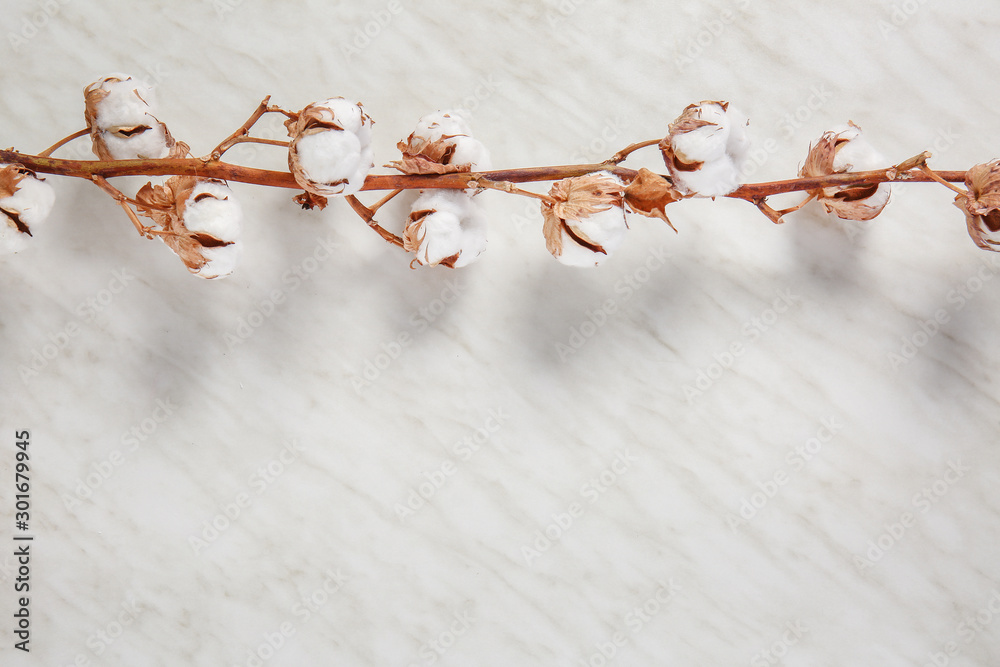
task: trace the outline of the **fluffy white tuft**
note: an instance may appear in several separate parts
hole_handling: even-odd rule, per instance
[[[11,196],[0,199],[0,209],[17,214],[20,220],[30,227],[45,221],[52,209],[55,199],[54,189],[47,183],[29,174],[18,183],[16,192]],[[7,165],[0,165],[1,169]]]
[[[458,255],[453,268],[461,268],[475,261],[485,250],[487,243],[487,218],[473,197],[462,191],[450,190],[423,191],[412,206],[412,211],[433,211],[421,219],[408,225],[408,234],[418,246],[415,250],[416,260],[423,265],[436,265],[446,258]]]
[[[678,186],[689,193],[710,197],[726,195],[739,187],[746,164],[750,145],[746,130],[747,118],[730,104],[726,109],[719,102],[700,104],[694,112],[694,116],[711,124],[670,136],[671,146],[677,156],[686,163],[702,162],[701,168],[693,171],[676,171],[671,173]]]
[[[454,146],[455,150],[450,160],[451,165],[470,165],[471,171],[485,171],[491,169],[491,164],[489,152],[482,143],[473,137],[471,129],[465,117],[466,111],[459,109],[433,112],[420,118],[413,132],[413,136],[422,138],[429,142],[444,140]]]
[[[188,198],[183,213],[183,224],[191,232],[208,234],[220,240],[229,242],[229,245],[205,248],[200,252],[209,261],[194,274],[207,279],[229,276],[235,269],[242,254],[241,232],[242,228],[242,210],[229,187],[222,183],[207,181],[197,183]]]

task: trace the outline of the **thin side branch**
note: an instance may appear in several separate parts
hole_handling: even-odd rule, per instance
[[[56,150],[64,145],[77,138],[88,135],[90,131],[88,128],[84,128],[62,139],[39,154],[41,157],[48,157]]]

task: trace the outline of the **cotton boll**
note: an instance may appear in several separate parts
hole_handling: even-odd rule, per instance
[[[286,122],[291,140],[289,146],[289,167],[298,184],[309,192],[320,196],[351,195],[361,190],[368,174],[374,165],[371,143],[371,119],[364,113],[360,103],[342,98],[332,98],[308,105],[298,115],[297,120]]]
[[[436,111],[420,118],[415,129],[405,141],[397,144],[403,155],[402,160],[393,162],[387,165],[408,174],[433,174],[476,171],[485,171],[491,168],[489,154],[481,142],[472,137],[471,130],[461,111]]]
[[[554,257],[562,263],[570,266],[591,267],[599,265],[619,248],[623,241],[627,227],[624,209],[624,185],[621,179],[606,170],[579,177],[564,179],[553,184],[549,194],[550,201],[542,202],[543,230],[547,248]]]
[[[562,230],[563,251],[556,257],[563,265],[582,267],[597,267],[619,248],[624,240],[627,227],[623,208],[614,206],[607,210],[596,213],[581,221],[566,222],[573,231],[581,233],[601,246],[605,252],[596,252],[578,243],[566,229]]]
[[[27,174],[17,182],[16,189],[13,195],[0,199],[0,209],[15,214],[22,223],[30,227],[45,221],[52,209],[55,199],[54,189],[47,183],[31,174]]]
[[[330,184],[331,194],[352,194],[360,190],[368,170],[364,166],[372,163],[372,152],[370,147],[363,147],[358,135],[344,131],[331,130],[303,136],[297,144],[298,162],[307,180],[319,183]]]
[[[156,101],[153,87],[149,84],[126,74],[116,73],[105,76],[86,87],[85,94],[89,97],[96,97],[95,123],[101,130],[124,126],[142,125],[147,114],[155,114]]]
[[[124,74],[112,74],[89,85],[85,90],[85,117],[92,141],[95,154],[102,160],[149,158],[157,159],[167,157],[176,144],[165,125],[156,118],[152,85]]]
[[[485,215],[471,196],[461,190],[423,191],[412,206],[410,220],[404,232],[404,248],[415,254],[415,261],[423,265],[434,266],[440,264],[453,268],[460,268],[472,263],[482,254],[486,246],[487,223]]]
[[[747,118],[726,102],[703,102],[696,105],[690,105],[670,126],[669,134],[659,143],[666,164],[676,185],[688,194],[712,197],[728,194],[739,186],[748,155],[750,143],[746,132]]]
[[[837,135],[838,141],[847,141],[837,147],[833,163],[834,171],[838,173],[846,171],[864,171],[882,168],[889,166],[886,158],[873,147],[862,134],[859,127],[852,125],[840,125],[828,131]]]
[[[111,158],[116,160],[133,159],[160,159],[169,156],[172,141],[168,142],[165,126],[153,117],[147,115],[143,124],[147,129],[130,136],[125,136],[115,132],[102,132],[104,143]]]
[[[184,204],[181,214],[184,225],[189,231],[209,234],[223,241],[237,241],[242,231],[242,210],[229,187],[221,183],[213,181],[201,181],[193,189]]]
[[[207,262],[193,274],[204,279],[210,279],[225,278],[234,272],[242,256],[242,243],[237,240],[228,245],[217,247],[206,247],[202,253]]]
[[[456,164],[469,165],[471,171],[487,171],[491,169],[491,161],[488,151],[482,143],[470,136],[458,136],[452,140],[455,147],[451,160],[451,164]]]
[[[446,110],[428,114],[420,118],[412,135],[420,137],[432,142],[440,139],[444,136],[472,135],[471,129],[465,118],[465,112],[461,110]]]

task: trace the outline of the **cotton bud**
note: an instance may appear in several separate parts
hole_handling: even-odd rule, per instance
[[[185,176],[173,176],[162,186],[149,183],[139,190],[135,198],[141,212],[151,218],[160,228],[157,233],[161,240],[179,256],[190,272],[202,278],[210,279],[228,276],[233,272],[242,252],[242,244],[240,239],[242,212],[228,185],[222,181]]]
[[[111,74],[85,87],[85,118],[92,140],[94,153],[102,160],[178,157],[187,153],[187,145],[173,140],[166,126],[155,117],[155,103],[152,86],[125,74]]]
[[[674,183],[683,194],[710,197],[725,195],[739,187],[749,148],[749,140],[746,133],[748,119],[724,101],[704,101],[699,104],[689,105],[678,118],[669,125],[669,133],[659,144],[663,157]]]
[[[587,267],[598,265],[621,245],[627,228],[623,203],[624,186],[621,180],[610,172],[602,171],[579,177],[565,179],[554,183],[549,195],[556,203],[542,202],[543,232],[549,252],[564,265]]]
[[[850,122],[825,132],[817,143],[811,147],[800,173],[801,177],[816,177],[855,171],[873,170],[890,166],[884,157],[874,149],[862,135],[860,127]],[[823,206],[826,211],[842,219],[863,221],[873,219],[882,211],[888,202],[891,188],[888,183],[820,188],[810,192]]]
[[[956,196],[954,204],[965,212],[969,234],[978,247],[994,251],[1000,251],[1000,160],[994,160],[988,163],[974,166],[966,174],[965,184],[969,194]]]
[[[349,195],[360,191],[370,170],[374,166],[371,142],[371,128],[373,121],[365,114],[361,103],[338,97],[310,104],[299,113],[297,119],[286,121],[290,140],[288,164],[295,180],[305,190],[319,196]]]
[[[32,236],[31,227],[45,221],[53,206],[55,195],[50,185],[30,171],[18,165],[0,165],[0,253],[11,253],[20,251],[25,246],[27,237]]]
[[[475,261],[487,246],[487,221],[485,215],[473,197],[463,191],[451,190],[428,190],[422,192],[413,204],[403,236],[405,250],[414,253],[416,263],[432,266],[440,264],[452,268],[461,268]]]
[[[405,142],[401,141],[397,145],[404,158],[386,165],[408,174],[436,174],[490,170],[490,161],[488,151],[479,141],[474,138],[461,110],[437,112],[423,116]]]

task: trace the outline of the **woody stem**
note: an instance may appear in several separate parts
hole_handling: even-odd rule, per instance
[[[170,158],[103,161],[91,160],[69,160],[0,149],[0,163],[16,163],[35,172],[90,179],[96,176],[108,178],[132,175],[158,176],[189,175],[273,187],[301,189],[289,172],[266,170],[211,160]],[[887,182],[926,182],[942,180],[948,182],[964,182],[966,171],[933,171],[934,176],[917,169],[906,171],[878,170],[837,174],[742,185],[727,196],[750,201],[782,193]],[[474,176],[484,182],[499,183],[506,181],[513,183],[551,181],[606,170],[629,182],[637,176],[636,170],[600,164],[547,166],[478,172]],[[449,173],[437,175],[380,174],[367,176],[363,190],[429,189],[433,188],[462,189],[469,187],[469,173]]]

